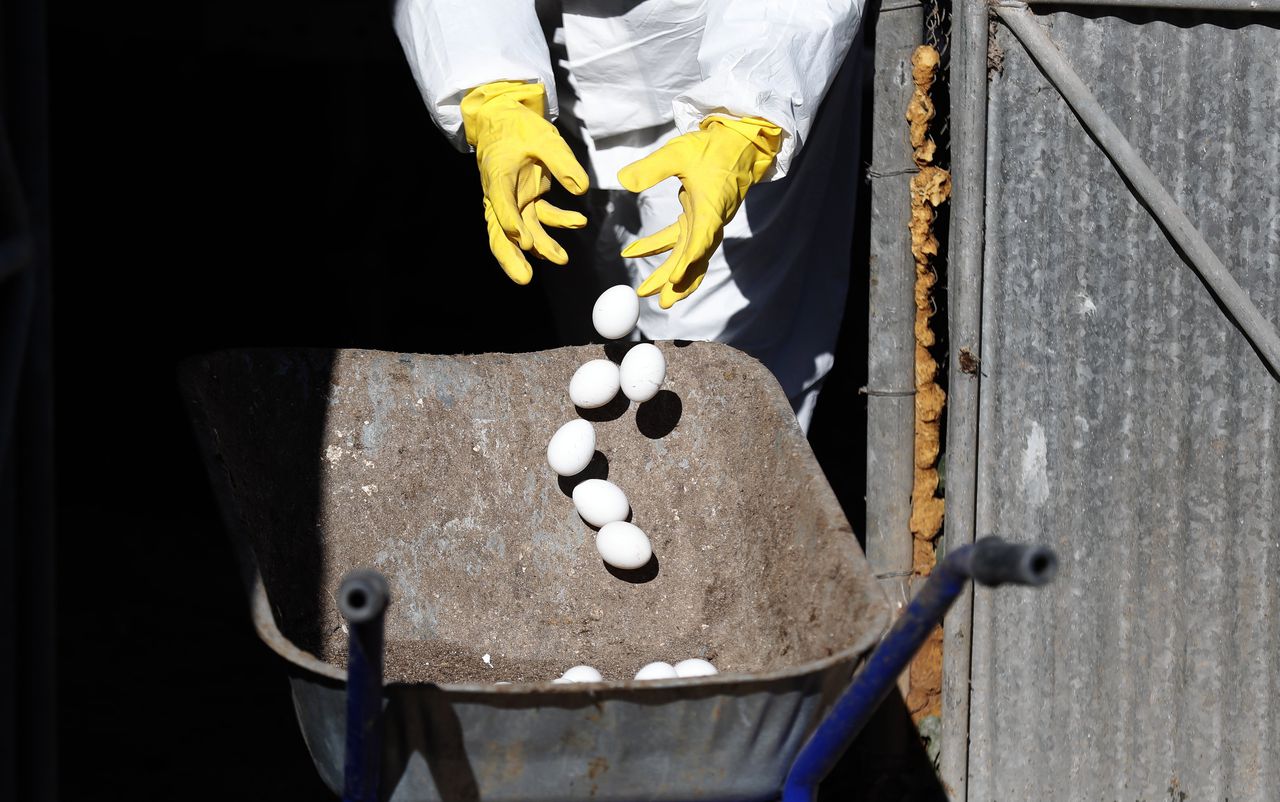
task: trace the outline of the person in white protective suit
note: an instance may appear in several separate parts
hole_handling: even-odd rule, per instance
[[[538,17],[556,11],[532,0],[397,0],[393,19],[408,62],[434,121],[459,149],[476,149],[491,249],[508,276],[522,284],[533,277],[526,253],[564,265],[568,256],[545,229],[585,226],[583,215],[556,208],[542,198],[553,177],[575,195],[592,188],[608,193],[595,268],[605,274],[624,268],[630,283],[644,297],[638,329],[649,339],[713,340],[728,343],[758,358],[775,373],[806,431],[822,379],[831,368],[848,285],[857,172],[858,89],[851,64],[841,69],[860,27],[864,0],[565,0],[558,4],[560,27],[549,37]],[[590,177],[576,159],[561,133],[585,143]],[[569,85],[557,93],[552,51],[557,51]]]

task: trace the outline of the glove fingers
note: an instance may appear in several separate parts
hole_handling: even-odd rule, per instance
[[[537,214],[537,219],[542,225],[568,229],[577,229],[585,227],[588,221],[586,217],[576,211],[560,209],[546,201],[540,200],[534,204]]]
[[[699,285],[707,273],[709,266],[710,255],[688,263],[681,278],[677,279],[673,275],[669,278],[667,286],[680,295],[681,298],[685,297]]]
[[[530,164],[521,170],[519,176],[517,198],[523,221],[527,227],[534,221],[542,224],[560,228],[583,228],[587,223],[587,218],[578,212],[561,209],[545,201],[541,200],[541,196],[550,190],[552,183],[544,168],[537,164]],[[528,210],[536,206],[536,214],[531,216]]]
[[[677,222],[680,228],[678,239],[671,258],[671,268],[666,280],[669,285],[682,280],[686,272],[693,252],[692,247],[699,244],[694,238],[694,227],[695,219],[689,212],[680,215]],[[686,208],[690,208],[683,202],[684,192],[681,193],[682,205]]]
[[[637,289],[637,295],[641,297],[647,297],[658,293],[667,283],[667,279],[670,273],[673,260],[671,256],[666,261],[647,277]]]
[[[553,130],[553,135],[546,137],[539,151],[530,155],[542,163],[569,192],[576,195],[583,195],[589,187],[589,179],[584,169],[578,162],[572,151],[560,135]]]
[[[517,244],[509,238],[493,212],[491,204],[486,200],[484,205],[489,244],[492,253],[506,275],[515,283],[523,285],[528,284],[532,277],[532,267]]]
[[[674,284],[681,282],[690,263],[702,258],[708,253],[707,248],[708,240],[715,236],[716,229],[707,230],[708,215],[697,215],[697,208],[686,191],[682,188],[679,193],[678,198],[684,212],[679,219],[681,227],[678,244],[673,255],[676,260],[667,282]]]
[[[684,271],[684,257],[688,236],[689,219],[687,215],[681,214],[675,223],[666,230],[675,229],[675,241],[670,255],[660,268],[648,277],[637,291],[640,296],[644,297],[656,293],[665,285],[671,282],[671,276],[678,270],[682,275]]]
[[[660,308],[669,309],[678,301],[682,300],[692,294],[699,286],[705,277],[705,266],[702,272],[698,273],[696,277],[683,288],[679,288],[675,285],[669,284],[664,285],[659,300]]]
[[[644,257],[654,255],[672,249],[677,242],[679,230],[679,222],[670,225],[655,233],[635,241],[624,248],[620,255],[628,258],[635,257]]]
[[[543,194],[550,189],[551,182],[541,165],[535,163],[526,165],[518,170],[517,179],[516,202],[519,209],[523,210],[529,205],[533,203]]]
[[[532,237],[524,226],[517,203],[518,199],[519,181],[516,175],[504,175],[498,177],[486,187],[486,207],[487,213],[491,211],[496,222],[510,239],[518,244],[521,249],[527,250],[532,244]]]
[[[555,240],[550,237],[540,222],[538,213],[536,208],[537,204],[532,204],[524,208],[523,216],[526,227],[531,233],[533,239],[531,250],[534,254],[545,260],[561,265],[568,264],[568,255],[564,250]]]
[[[684,135],[673,140],[647,156],[622,168],[618,173],[619,182],[629,191],[637,193],[652,187],[664,180],[677,174],[682,167],[690,162],[685,143],[691,141],[684,138],[690,135]]]
[[[723,241],[723,228],[718,226],[710,233],[710,240],[700,254],[695,254],[692,246],[685,248],[681,254],[682,262],[670,273],[667,283],[663,286],[659,302],[661,308],[668,309],[676,302],[689,296],[700,286],[708,270],[711,256]],[[682,215],[682,219],[693,219],[693,213]],[[684,241],[692,241],[692,236],[687,236]],[[688,225],[691,230],[694,225],[691,221]],[[688,204],[685,208],[692,208],[692,204]]]

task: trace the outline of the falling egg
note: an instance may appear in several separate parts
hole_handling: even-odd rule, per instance
[[[622,391],[631,401],[642,402],[650,400],[657,394],[666,377],[666,360],[660,349],[650,343],[640,343],[629,349],[623,358],[620,368],[620,382]]]
[[[638,296],[631,286],[624,284],[611,287],[601,294],[595,303],[592,313],[592,321],[597,332],[606,339],[617,340],[630,334],[637,324],[640,309]]]
[[[596,535],[596,545],[601,558],[608,564],[619,569],[630,570],[641,568],[648,563],[652,555],[652,549],[649,539],[639,527],[624,521],[616,521],[605,524]]]
[[[576,419],[561,426],[552,437],[547,448],[547,461],[551,468],[560,476],[573,476],[584,470],[590,462],[595,452],[595,433],[592,424],[586,420]]]
[[[587,523],[600,528],[612,522],[624,521],[630,512],[629,503],[624,492],[616,485],[606,480],[598,479],[587,479],[576,485],[571,493],[576,510]]]
[[[615,398],[620,388],[620,371],[616,364],[606,359],[594,359],[585,363],[577,369],[570,382],[569,394],[572,401],[578,408],[593,409],[605,406]]]

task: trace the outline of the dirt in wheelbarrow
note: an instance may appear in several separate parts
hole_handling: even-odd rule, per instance
[[[310,525],[288,525],[282,511],[298,494],[283,480],[241,475],[238,482],[276,481],[256,490],[260,508],[242,510],[277,620],[286,637],[325,660],[343,666],[348,642],[333,598],[345,572],[371,566],[387,576],[392,598],[386,622],[386,676],[389,681],[450,683],[547,681],[576,664],[593,665],[609,680],[629,680],[646,662],[703,657],[725,672],[755,672],[795,665],[875,641],[888,614],[855,540],[775,378],[757,361],[724,345],[662,343],[669,374],[660,395],[643,405],[620,401],[599,410],[577,410],[567,397],[569,378],[587,359],[621,356],[621,345],[567,348],[533,354],[438,357],[359,351],[338,351],[324,380],[300,404],[322,404],[324,437],[318,445],[318,507]],[[576,480],[605,477],[627,493],[634,523],[649,535],[655,555],[648,567],[621,572],[603,563],[594,545],[596,531],[576,514],[570,495]],[[579,416],[594,422],[598,454],[582,476],[562,480],[546,466],[546,443],[560,425]],[[290,368],[273,367],[255,378],[262,393],[289,393]],[[254,423],[258,449],[293,423],[266,417]],[[234,474],[236,457],[224,443],[224,460]]]

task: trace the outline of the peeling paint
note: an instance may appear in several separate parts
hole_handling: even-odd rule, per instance
[[[1021,483],[1025,499],[1032,504],[1042,504],[1049,498],[1049,488],[1046,432],[1039,422],[1032,422],[1022,460]]]

